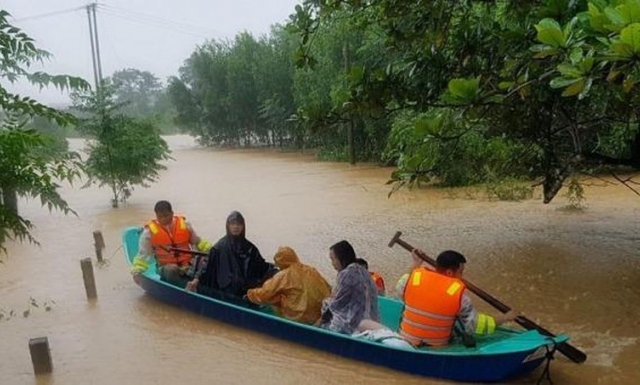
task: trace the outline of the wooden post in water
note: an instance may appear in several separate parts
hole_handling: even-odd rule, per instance
[[[89,299],[97,299],[97,294],[91,258],[85,258],[81,260],[81,267],[83,275],[83,279],[87,297]]]
[[[52,364],[50,351],[47,337],[40,337],[38,338],[33,338],[29,340],[29,348],[35,374],[37,375],[44,374],[52,372]]]
[[[94,245],[96,256],[98,261],[102,263],[103,259],[102,252],[105,247],[105,244],[101,231],[93,231]]]

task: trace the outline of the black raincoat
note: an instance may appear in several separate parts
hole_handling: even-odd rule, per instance
[[[207,260],[199,270],[199,279],[198,292],[209,296],[231,298],[242,298],[248,290],[259,286],[267,279],[275,273],[273,266],[265,261],[257,247],[245,238],[245,228],[239,236],[230,235],[229,224],[234,221],[244,224],[244,219],[239,212],[233,211],[227,219],[226,228],[227,235],[220,239],[210,250]]]

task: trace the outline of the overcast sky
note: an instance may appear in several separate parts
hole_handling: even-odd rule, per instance
[[[152,72],[164,82],[168,76],[175,75],[185,59],[193,52],[195,46],[211,38],[232,38],[238,32],[246,30],[257,36],[267,33],[272,24],[285,22],[299,0],[101,0],[97,13],[103,73],[105,77],[120,69],[135,68]],[[81,8],[90,2],[86,0],[2,0],[0,7],[12,15],[11,22],[36,40],[36,46],[53,54],[52,60],[44,65],[44,71],[53,74],[66,74],[80,76],[93,83],[90,42],[86,9]],[[43,102],[57,105],[68,103],[68,96],[56,90],[46,89],[41,91],[23,84],[10,85],[4,84],[10,91],[34,97]],[[42,18],[34,16],[53,14]]]

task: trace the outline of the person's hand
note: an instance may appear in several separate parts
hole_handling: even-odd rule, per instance
[[[425,253],[420,249],[413,249],[411,253],[412,257],[413,265],[415,267],[421,266],[423,262],[422,258],[419,257],[420,254],[425,255]]]
[[[198,278],[194,278],[194,279],[188,282],[185,289],[188,291],[196,292],[198,284],[199,283],[199,279]]]
[[[134,273],[132,276],[134,282],[139,285],[141,284],[141,280],[140,273]]]
[[[505,323],[514,321],[520,314],[514,310],[510,310],[510,311],[497,317],[496,318],[496,322],[499,326]]]

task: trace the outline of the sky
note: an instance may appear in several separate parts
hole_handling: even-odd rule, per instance
[[[134,68],[151,72],[164,82],[169,76],[177,75],[178,69],[198,45],[210,39],[232,39],[238,32],[248,31],[257,36],[267,34],[271,25],[285,22],[301,0],[100,0],[97,6],[97,21],[103,77],[123,68]],[[42,66],[33,66],[31,70],[43,70],[51,74],[64,74],[82,77],[93,84],[90,40],[86,8],[88,0],[2,0],[0,7],[11,14],[10,23],[20,28],[36,41],[36,46],[51,53],[54,57]],[[68,95],[52,88],[42,90],[24,83],[2,84],[12,92],[33,97],[42,102],[56,106],[62,106],[69,103]]]

